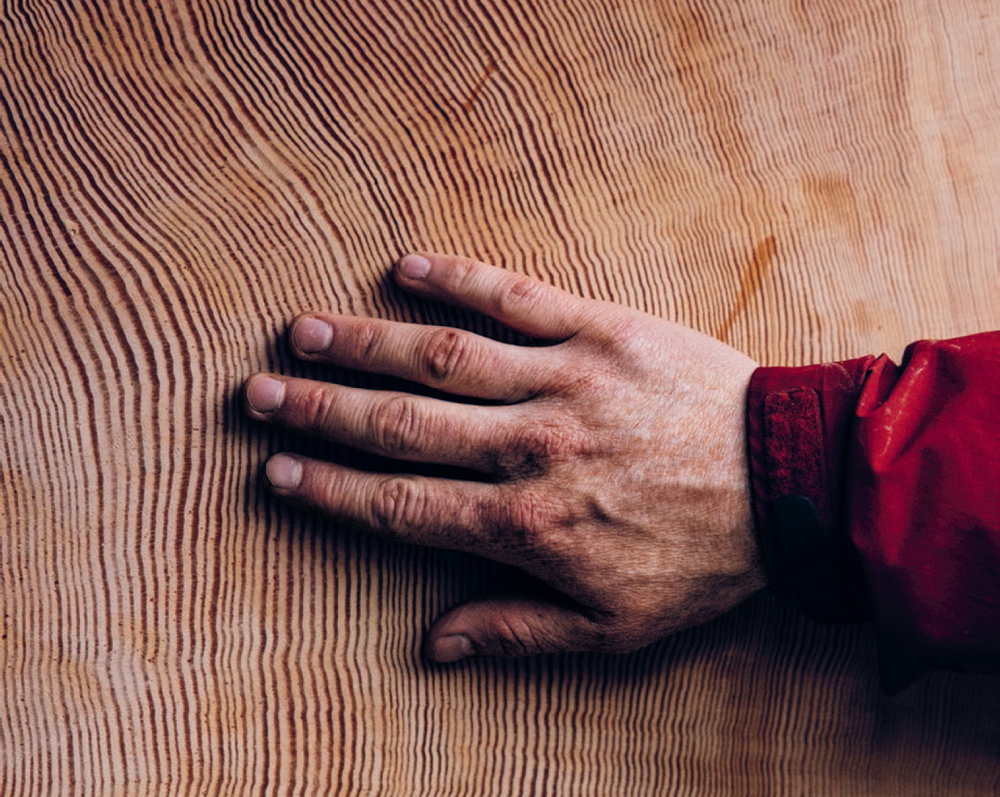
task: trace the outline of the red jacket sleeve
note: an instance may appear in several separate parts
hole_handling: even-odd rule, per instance
[[[873,619],[877,629],[883,685],[891,693],[901,689],[926,669],[1000,671],[1000,331],[944,341],[912,343],[898,367],[884,356],[799,368],[759,368],[752,377],[748,398],[748,441],[755,519],[773,594],[817,620],[831,622]]]

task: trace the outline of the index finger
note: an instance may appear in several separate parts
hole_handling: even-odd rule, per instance
[[[396,265],[395,274],[398,283],[411,292],[450,303],[490,316],[508,328],[525,335],[550,341],[562,341],[574,336],[585,326],[591,302],[524,275],[517,274],[464,257],[425,253],[407,255]]]

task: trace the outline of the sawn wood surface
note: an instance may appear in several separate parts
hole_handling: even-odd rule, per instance
[[[241,380],[256,370],[335,376],[292,361],[281,335],[294,314],[309,309],[451,324],[502,335],[484,321],[405,298],[386,281],[390,263],[413,248],[461,253],[700,328],[768,364],[799,364],[885,351],[898,356],[907,341],[997,328],[1000,323],[1000,6],[990,0],[575,0],[519,3],[506,0],[0,0],[0,795],[317,795],[425,797],[692,795],[990,795],[1000,793],[1000,680],[935,674],[894,699],[880,695],[871,629],[814,627],[762,594],[726,617],[627,657],[575,655],[433,667],[419,658],[420,632],[447,605],[509,582],[511,573],[469,557],[378,542],[278,505],[258,484],[264,457],[282,448],[352,457],[247,421],[235,400]]]

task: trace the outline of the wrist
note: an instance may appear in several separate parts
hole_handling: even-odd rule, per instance
[[[744,559],[746,568],[742,582],[742,599],[768,587],[768,576],[760,541],[756,533],[752,505],[751,473],[747,456],[747,430],[745,404],[751,380],[758,367],[752,360],[745,359],[737,376],[730,381],[734,391],[731,402],[726,403],[734,409],[729,433],[719,436],[732,443],[731,450],[725,452],[720,461],[733,464],[729,475],[729,496],[727,516],[733,539],[738,540],[745,553]]]

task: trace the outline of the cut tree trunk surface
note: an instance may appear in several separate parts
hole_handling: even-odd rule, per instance
[[[242,380],[257,369],[378,383],[293,362],[281,338],[289,319],[306,309],[459,325],[502,336],[483,320],[404,297],[386,281],[390,263],[414,248],[461,253],[694,326],[769,364],[801,364],[885,351],[898,356],[907,341],[1000,327],[1000,9],[993,1],[574,0],[517,4],[503,0],[193,0],[152,4],[122,0],[4,0],[0,18],[0,795],[299,794],[499,797],[503,795],[987,795],[1000,789],[1000,680],[935,674],[892,700],[879,693],[871,629],[815,627],[762,595],[723,618],[626,657],[574,655],[432,667],[419,658],[420,633],[443,607],[510,581],[510,572],[471,557],[382,543],[281,506],[259,486],[258,468],[269,452],[288,449],[354,460],[354,456],[248,422],[235,401]]]

